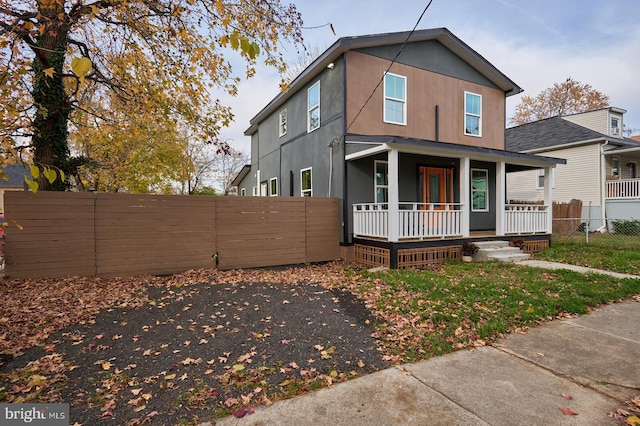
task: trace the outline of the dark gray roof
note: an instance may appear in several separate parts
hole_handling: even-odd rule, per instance
[[[339,39],[316,59],[290,83],[288,90],[279,94],[255,116],[250,120],[251,126],[244,132],[247,136],[253,134],[257,129],[257,124],[280,106],[291,96],[302,88],[322,71],[345,52],[358,49],[404,43],[411,34],[409,41],[414,42],[430,40],[436,40],[445,46],[465,61],[492,82],[509,96],[520,93],[524,90],[510,79],[487,60],[457,37],[446,28],[434,28],[413,31],[413,35],[410,31],[345,37]]]
[[[25,183],[24,178],[26,176],[30,176],[29,168],[21,164],[7,164],[2,170],[7,174],[9,179],[5,180],[0,178],[0,187],[24,187]]]
[[[505,148],[510,151],[524,152],[556,147],[571,144],[577,144],[583,142],[589,142],[608,141],[614,145],[626,148],[636,146],[640,147],[640,143],[628,138],[617,138],[606,135],[566,120],[561,117],[553,117],[506,129],[505,138]]]

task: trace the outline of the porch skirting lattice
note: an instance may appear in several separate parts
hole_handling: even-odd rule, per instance
[[[434,265],[437,265],[448,259],[461,259],[462,253],[462,246],[455,245],[457,246],[448,246],[424,248],[406,249],[398,249],[398,260],[397,265],[398,269],[420,269],[427,268]]]
[[[377,247],[358,244],[354,244],[354,250],[355,262],[362,266],[371,268],[378,267],[390,267],[390,249]]]

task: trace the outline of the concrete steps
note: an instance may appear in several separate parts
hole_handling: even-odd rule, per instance
[[[516,262],[529,259],[530,255],[522,252],[518,247],[510,247],[508,241],[485,241],[483,242],[475,242],[479,249],[477,253],[473,257],[473,261],[478,262],[496,260],[503,262]]]

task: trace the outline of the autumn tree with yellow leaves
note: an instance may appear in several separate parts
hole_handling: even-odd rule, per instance
[[[143,151],[142,143],[176,142],[176,132],[185,126],[199,141],[215,143],[221,128],[229,124],[233,116],[229,108],[211,97],[213,91],[222,89],[233,95],[243,73],[233,69],[229,57],[231,50],[238,52],[245,62],[244,76],[255,75],[258,58],[283,73],[286,65],[279,50],[284,42],[301,45],[301,17],[294,5],[282,4],[280,0],[95,0],[0,0],[0,148],[5,155],[22,150],[31,151],[34,165],[48,173],[47,179],[40,179],[40,189],[63,190],[67,180],[79,167],[91,164],[91,153],[70,157],[69,134],[76,138],[92,138],[92,142],[105,141],[122,146],[117,155],[127,155],[127,149]]]
[[[556,83],[551,87],[546,89],[534,97],[528,96],[523,96],[519,104],[516,106],[514,114],[509,120],[509,124],[515,126],[552,117],[584,112],[602,108],[609,106],[609,97],[588,84],[578,82],[570,77],[561,83]]]

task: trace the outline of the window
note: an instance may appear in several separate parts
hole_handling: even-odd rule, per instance
[[[269,195],[272,196],[276,196],[278,195],[277,184],[277,178],[271,178],[269,181]]]
[[[301,196],[308,197],[312,196],[312,171],[311,167],[306,169],[301,170]]]
[[[387,73],[384,79],[384,122],[405,125],[406,123],[406,77]]]
[[[318,81],[312,86],[308,90],[308,110],[307,131],[310,132],[320,127],[320,82]]]
[[[471,169],[471,178],[472,180],[471,185],[472,211],[477,212],[485,212],[489,211],[488,204],[489,206],[488,181],[488,171],[484,169]]]
[[[241,188],[240,193],[241,196],[246,196],[246,188]]]
[[[617,117],[611,117],[610,121],[611,129],[611,134],[614,135],[620,135],[619,118]]]
[[[287,110],[285,109],[280,112],[279,117],[279,136],[281,137],[287,134]]]
[[[481,130],[482,122],[481,118],[482,110],[482,99],[480,95],[474,94],[469,92],[465,92],[465,99],[464,103],[465,113],[465,126],[464,135],[481,136]]]
[[[620,172],[620,159],[617,157],[612,157],[612,175],[615,176],[619,176]]]
[[[545,171],[544,169],[539,169],[537,170],[536,183],[536,189],[544,189],[544,185]],[[553,189],[555,186],[553,173],[551,179],[551,185]]]
[[[257,186],[253,186],[252,189],[252,194],[253,196],[257,196],[258,195],[258,191]]]
[[[374,184],[375,192],[375,203],[388,203],[388,161],[381,161],[375,160],[375,180]]]

